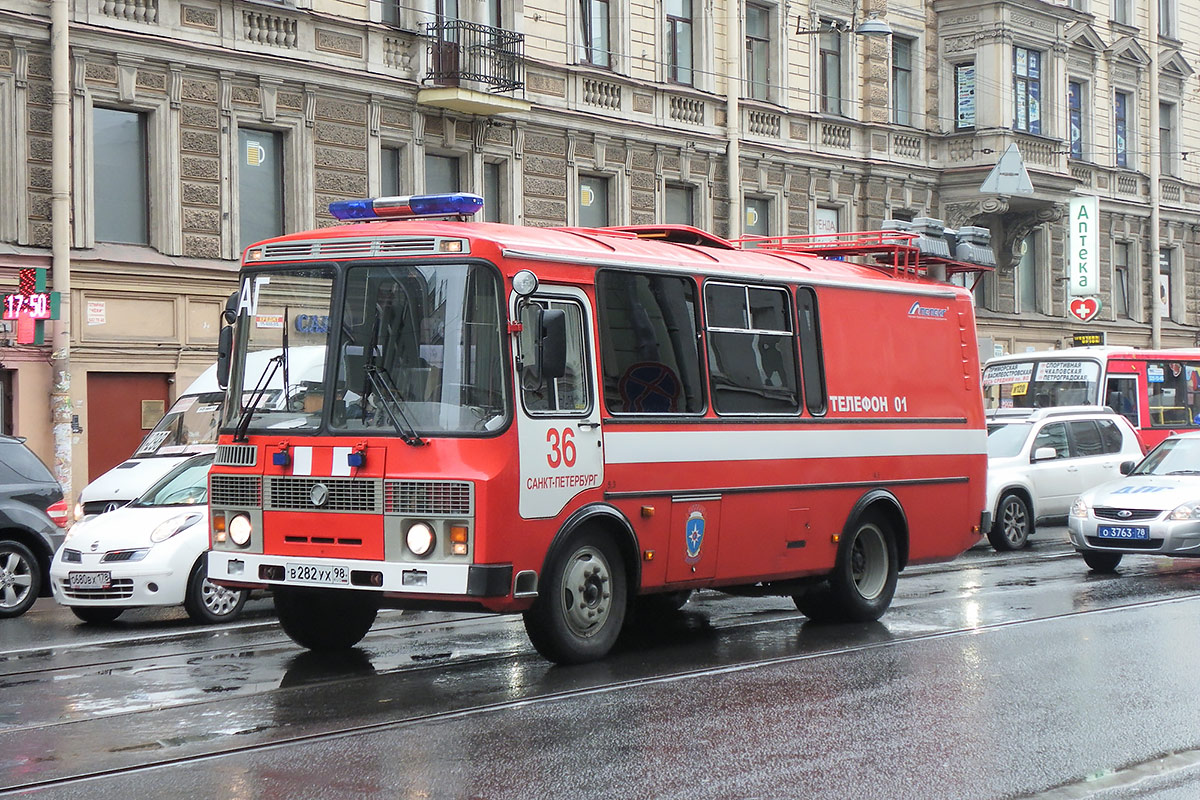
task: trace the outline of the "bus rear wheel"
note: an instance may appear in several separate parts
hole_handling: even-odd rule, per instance
[[[616,642],[625,620],[627,591],[624,562],[612,540],[601,532],[585,530],[574,534],[557,551],[544,573],[538,598],[524,616],[525,629],[536,650],[547,659],[559,664],[583,663],[603,658]]]
[[[898,559],[894,533],[887,522],[874,514],[860,519],[849,536],[843,539],[835,566],[827,582],[793,598],[798,609],[815,622],[868,622],[878,620],[891,604],[898,578]]]
[[[298,644],[311,650],[324,651],[348,649],[357,644],[366,634],[374,622],[379,609],[379,598],[373,593],[353,590],[277,587],[274,591],[274,601],[280,624],[287,635]]]

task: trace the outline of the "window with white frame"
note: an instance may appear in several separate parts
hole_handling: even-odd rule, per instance
[[[693,186],[681,184],[668,184],[665,188],[665,208],[664,221],[671,224],[695,225],[694,204],[695,193]]]
[[[1112,256],[1113,271],[1112,290],[1112,304],[1115,319],[1130,319],[1129,290],[1129,281],[1131,258],[1133,252],[1133,243],[1128,241],[1114,241]]]
[[[1164,318],[1172,318],[1173,312],[1172,286],[1174,265],[1174,248],[1164,247],[1159,250],[1159,265],[1157,287],[1157,313]]]
[[[744,231],[746,235],[771,236],[770,217],[770,199],[758,197],[744,197],[745,223]]]
[[[1013,85],[1015,103],[1014,114],[1014,129],[1033,134],[1041,134],[1042,111],[1041,107],[1042,89],[1042,54],[1038,51],[1015,45],[1013,49],[1014,60]]]
[[[239,246],[243,248],[264,239],[285,233],[284,178],[283,167],[284,145],[283,135],[279,132],[242,128],[238,132],[238,188]]]
[[[457,156],[426,154],[425,159],[425,184],[424,193],[431,194],[441,194],[452,193],[461,191],[461,159]]]
[[[576,0],[579,4],[579,32],[578,55],[580,61],[591,65],[608,69],[612,69],[611,25],[610,16],[611,8],[609,0]]]
[[[593,175],[579,175],[579,189],[578,224],[583,227],[604,227],[609,225],[609,200],[611,179],[605,176]]]
[[[1112,0],[1112,16],[1113,22],[1123,25],[1132,25],[1132,0]]]
[[[383,146],[380,151],[380,192],[382,196],[400,196],[406,193],[402,189],[401,171],[402,167],[402,149],[398,147],[391,147]]]
[[[1173,176],[1177,174],[1177,156],[1179,148],[1175,120],[1176,105],[1170,103],[1159,103],[1159,128],[1158,145],[1161,171],[1163,175]]]
[[[693,67],[693,0],[666,0],[668,64],[668,77],[671,82],[689,85],[694,84]]]
[[[1085,128],[1085,101],[1086,91],[1084,82],[1071,79],[1068,83],[1068,103],[1069,154],[1071,158],[1079,160],[1084,158]]]
[[[1117,90],[1114,94],[1114,154],[1116,167],[1129,167],[1129,153],[1128,149],[1131,124],[1130,115],[1132,111],[1132,95],[1128,92]]]
[[[770,79],[771,9],[757,4],[749,3],[746,6],[746,77],[748,97],[757,100],[766,101],[770,99]]]
[[[1178,34],[1177,13],[1177,0],[1157,0],[1158,4],[1158,19],[1159,35],[1171,38],[1177,38]]]
[[[843,114],[843,96],[842,87],[843,65],[841,32],[833,20],[822,20],[820,27],[822,31],[819,35],[819,83],[821,95],[820,106],[822,112],[839,115]]]
[[[955,125],[955,130],[969,130],[974,128],[976,123],[975,90],[976,85],[975,64],[971,63],[957,64],[954,69]]]
[[[482,185],[482,195],[484,199],[484,206],[482,212],[482,220],[489,222],[502,222],[505,218],[503,198],[504,196],[505,164],[501,162],[485,162],[483,166]]]
[[[1033,313],[1038,310],[1037,273],[1037,233],[1033,232],[1026,236],[1021,245],[1020,257],[1015,272],[1018,305],[1016,313]]]
[[[908,126],[913,125],[912,111],[913,91],[913,56],[915,45],[914,39],[893,35],[892,40],[891,96],[892,102],[892,121],[896,124]]]
[[[93,185],[95,236],[96,241],[141,244],[149,244],[149,213],[147,115],[140,112],[95,107],[92,112],[93,132]]]

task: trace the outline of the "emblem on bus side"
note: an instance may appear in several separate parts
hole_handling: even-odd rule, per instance
[[[702,508],[693,508],[690,513],[685,525],[685,536],[686,550],[685,563],[694,564],[700,560],[700,555],[705,529],[705,518]]]
[[[329,492],[327,486],[322,483],[316,483],[313,487],[310,493],[310,499],[313,505],[318,507],[322,506],[327,502]]]

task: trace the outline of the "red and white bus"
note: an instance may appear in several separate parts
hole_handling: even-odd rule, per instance
[[[1003,355],[987,360],[982,375],[987,408],[1033,408],[1072,405],[1108,406],[1129,419],[1149,449],[1172,433],[1200,428],[1200,349],[1140,349],[1125,347],[1096,346]]]
[[[380,607],[522,612],[534,647],[552,661],[569,664],[604,657],[627,620],[680,605],[698,588],[791,597],[814,620],[875,620],[891,603],[899,570],[910,564],[948,560],[976,543],[988,525],[985,506],[986,434],[971,294],[925,276],[909,234],[852,235],[830,244],[777,239],[732,243],[684,225],[599,229],[544,229],[462,221],[483,200],[462,194],[334,203],[335,217],[458,213],[459,220],[402,219],[362,222],[279,237],[248,247],[220,343],[231,387],[284,384],[288,401],[265,405],[252,393],[230,392],[209,486],[213,536],[208,575],[224,585],[272,589],[283,629],[298,643],[316,649],[351,647],[367,633]],[[287,354],[325,347],[326,365],[321,380],[294,381]],[[246,375],[249,355],[276,348],[280,353],[262,375]]]

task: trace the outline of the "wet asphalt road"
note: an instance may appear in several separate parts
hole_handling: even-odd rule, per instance
[[[0,794],[41,797],[352,798],[1004,798],[1200,798],[1200,591],[1200,562],[1127,556],[1118,576],[1096,576],[1065,545],[1062,529],[1049,529],[1025,552],[1000,555],[979,547],[952,563],[905,571],[891,610],[875,625],[810,626],[784,598],[745,599],[702,592],[674,619],[631,636],[602,664],[554,668],[534,654],[518,617],[385,612],[359,649],[343,659],[317,656],[293,645],[274,624],[269,600],[253,600],[244,619],[227,627],[194,627],[181,610],[127,612],[114,626],[85,626],[46,598],[24,617],[0,622]]]

